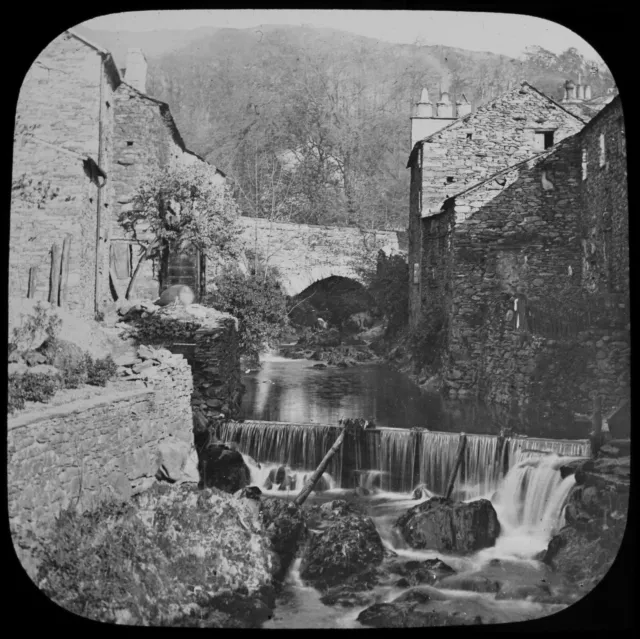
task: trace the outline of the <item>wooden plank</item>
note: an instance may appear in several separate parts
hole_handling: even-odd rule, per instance
[[[455,483],[456,477],[462,461],[466,445],[466,434],[461,433],[456,454],[456,461],[450,477],[445,495],[445,499],[450,499]]]
[[[63,242],[61,261],[61,276],[58,302],[60,307],[67,308],[68,304],[68,286],[69,270],[70,248],[72,238],[71,234],[67,234]]]
[[[61,250],[59,244],[53,244],[51,252],[52,254],[51,269],[50,282],[49,298],[48,300],[50,304],[58,305],[60,279],[61,259]]]
[[[38,267],[34,266],[29,269],[28,291],[27,296],[29,298],[34,298],[37,286],[37,281]]]

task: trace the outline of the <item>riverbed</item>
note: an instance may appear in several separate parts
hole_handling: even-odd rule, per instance
[[[577,439],[585,436],[585,427],[546,410],[526,419],[515,420],[505,411],[462,400],[450,401],[423,391],[406,376],[383,364],[367,364],[346,368],[314,368],[315,362],[270,356],[263,360],[261,369],[244,373],[246,392],[241,415],[243,419],[302,424],[336,424],[341,417],[366,417],[382,427],[404,429],[419,426],[433,431],[496,434],[507,425],[531,436]],[[568,458],[523,449],[513,454],[507,474],[491,482],[486,477],[476,486],[465,486],[459,497],[467,501],[481,497],[491,500],[503,530],[494,546],[465,557],[409,548],[394,528],[394,521],[409,508],[438,493],[425,490],[417,501],[411,491],[387,491],[378,471],[361,473],[361,493],[340,486],[340,481],[327,473],[324,484],[329,490],[311,495],[310,503],[345,498],[355,501],[371,516],[385,546],[395,560],[423,560],[437,557],[455,569],[460,576],[498,573],[506,588],[536,588],[541,582],[552,587],[553,577],[546,566],[536,558],[563,523],[563,508],[574,481],[572,477],[562,480],[557,469]],[[290,570],[273,617],[264,627],[273,628],[359,628],[358,616],[367,606],[348,607],[323,605],[319,592],[301,581],[297,560]],[[566,607],[566,602],[534,601],[524,596],[503,599],[495,593],[475,592],[464,589],[429,587],[433,605],[448,611],[460,610],[496,622],[522,621],[546,616]],[[313,468],[294,467],[290,470],[297,480],[295,489],[280,491],[277,486],[264,487],[268,476],[280,464],[258,458],[244,457],[252,473],[252,482],[269,495],[292,500]],[[394,581],[379,584],[372,593],[374,601],[380,603],[392,601],[408,589],[396,586]],[[254,454],[261,449],[242,439]],[[468,482],[474,474],[469,470]]]

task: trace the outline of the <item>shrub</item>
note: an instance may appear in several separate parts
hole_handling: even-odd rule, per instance
[[[14,327],[10,341],[10,353],[19,348],[20,352],[28,351],[42,342],[42,339],[54,339],[58,333],[62,322],[61,318],[50,310],[47,306],[40,302],[38,302],[33,309],[36,314],[22,314],[22,320],[18,325]]]
[[[40,349],[40,351],[46,358],[46,363],[54,366],[63,372],[63,383],[65,388],[77,388],[87,383],[88,375],[88,369],[86,357],[86,353],[78,346],[71,342],[54,338],[46,341]]]
[[[33,373],[27,372],[23,374],[11,374],[8,378],[8,411],[12,413],[24,407],[26,401],[41,402],[46,403],[63,385],[62,380],[59,376],[40,373]]]
[[[388,318],[387,335],[392,336],[408,323],[408,296],[409,292],[408,279],[409,275],[408,266],[402,256],[397,255],[387,256],[381,251],[378,260],[378,267],[375,274],[369,279],[369,291],[375,301],[377,308]]]
[[[251,275],[246,275],[235,268],[226,268],[216,283],[217,289],[208,295],[205,303],[219,310],[230,313],[239,320],[239,340],[241,353],[251,359],[256,360],[262,350],[280,337],[288,322],[285,296],[274,274],[259,271]]]
[[[117,372],[117,366],[110,355],[100,359],[93,360],[90,355],[87,355],[85,360],[87,373],[87,383],[91,385],[100,386],[106,386],[107,382],[115,376]]]

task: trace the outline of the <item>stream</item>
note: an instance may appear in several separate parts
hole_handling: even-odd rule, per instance
[[[355,501],[371,516],[384,544],[396,562],[439,558],[463,576],[476,573],[497,578],[509,588],[545,583],[554,588],[554,575],[534,556],[545,549],[551,536],[562,526],[565,501],[575,481],[572,475],[562,480],[557,467],[580,455],[580,448],[564,442],[546,451],[513,445],[505,459],[504,472],[486,472],[496,458],[496,438],[483,435],[498,431],[490,410],[467,402],[444,403],[439,397],[424,393],[406,377],[378,363],[343,369],[314,369],[309,361],[269,357],[259,371],[247,372],[243,381],[247,387],[243,412],[244,419],[297,423],[298,427],[276,426],[260,431],[251,424],[239,424],[225,433],[223,439],[236,441],[251,471],[252,482],[268,495],[292,500],[327,449],[328,431],[302,424],[332,424],[342,417],[367,417],[375,419],[376,425],[402,429],[418,425],[442,432],[429,439],[429,447],[419,451],[421,468],[405,473],[406,460],[414,457],[402,432],[383,434],[374,466],[358,473],[361,494],[343,486],[338,466],[330,466],[324,477],[324,491],[311,494],[308,504],[347,498]],[[470,446],[463,479],[457,482],[453,497],[466,501],[483,497],[492,501],[502,528],[495,545],[465,557],[409,548],[393,524],[409,508],[442,492],[455,448],[454,432],[478,433]],[[300,559],[291,566],[272,619],[264,624],[265,628],[362,628],[356,617],[369,606],[344,607],[323,605],[320,593],[300,580]],[[502,599],[493,593],[438,587],[420,586],[428,590],[432,606],[447,612],[458,610],[496,622],[512,622],[544,617],[566,607],[567,603],[540,603],[518,595]],[[410,589],[397,587],[398,575],[392,576],[374,588],[374,602],[390,602]],[[284,463],[295,478],[295,486],[285,491],[267,481],[268,475]],[[548,437],[549,425],[530,423],[524,426],[533,436]],[[419,474],[426,487],[419,501],[413,497],[413,479]],[[568,425],[560,436],[585,437],[574,425]]]

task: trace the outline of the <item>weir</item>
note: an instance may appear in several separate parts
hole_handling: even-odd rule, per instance
[[[335,482],[336,487],[348,488],[376,486],[385,491],[408,493],[421,483],[432,493],[442,494],[455,463],[455,455],[459,439],[459,433],[438,432],[420,428],[410,429],[375,427],[348,434],[327,470]],[[549,454],[565,457],[588,457],[590,453],[590,440],[560,440],[514,436],[508,437],[468,434],[465,452],[454,490],[454,496],[458,498],[472,498],[490,494],[497,489],[501,479],[520,462],[531,457],[539,458]],[[252,457],[259,462],[285,465],[294,470],[310,471],[316,468],[337,437],[340,425],[252,421],[221,423],[216,430],[217,437],[223,441],[236,443],[241,452]]]

